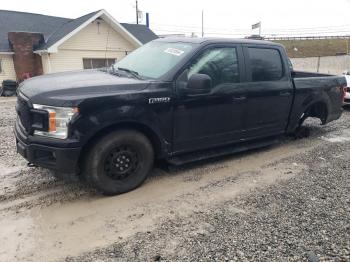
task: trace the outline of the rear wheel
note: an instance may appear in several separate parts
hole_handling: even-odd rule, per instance
[[[137,131],[131,130],[120,130],[108,134],[102,138],[92,147],[85,160],[84,169],[84,175],[91,184],[106,195],[115,195],[130,191],[141,185],[145,180],[153,165],[154,157],[153,147],[147,137]]]

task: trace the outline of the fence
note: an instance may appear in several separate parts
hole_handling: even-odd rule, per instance
[[[350,35],[342,35],[338,36],[285,36],[263,37],[264,40],[274,41],[277,40],[310,40],[335,39],[350,39]]]
[[[291,58],[292,63],[295,70],[314,72],[339,75],[346,71],[350,71],[350,55],[342,55],[338,56],[330,56],[318,57],[296,58]]]

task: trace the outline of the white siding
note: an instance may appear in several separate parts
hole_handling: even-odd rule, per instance
[[[60,50],[58,53],[50,54],[50,59],[44,58],[43,61],[43,66],[45,63],[44,69],[44,73],[52,72],[59,72],[77,70],[83,69],[83,58],[113,58],[119,60],[126,55],[123,53],[110,51],[106,53],[105,51],[88,51],[73,50],[75,51],[69,50]],[[48,70],[50,61],[51,63],[51,71]]]
[[[43,70],[44,74],[49,73],[51,72],[51,68],[49,64],[49,55],[47,54],[42,54],[42,60]]]
[[[16,80],[16,75],[13,62],[13,58],[12,55],[1,55],[0,53],[0,60],[2,72],[1,70],[0,75],[0,85],[1,85],[3,80]]]
[[[59,46],[57,53],[53,53],[49,55],[42,55],[44,73],[49,73],[83,69],[83,58],[113,58],[119,60],[125,56],[125,51],[129,52],[135,49],[136,47],[118,33],[103,20],[96,20],[78,33]]]

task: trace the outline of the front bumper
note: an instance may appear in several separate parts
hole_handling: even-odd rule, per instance
[[[28,139],[20,129],[20,128],[17,122],[14,130],[16,138],[16,142],[17,152],[25,158],[29,162],[35,165],[57,171],[63,173],[78,173],[78,164],[81,148],[79,147],[68,147],[65,145],[59,146],[59,141],[55,141],[55,146],[34,142],[29,142]],[[51,140],[48,137],[47,140]]]

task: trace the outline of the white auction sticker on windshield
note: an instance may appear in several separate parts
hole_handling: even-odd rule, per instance
[[[167,48],[167,49],[163,51],[166,53],[171,54],[177,56],[179,56],[183,54],[184,52],[184,51],[179,49],[173,48]]]

